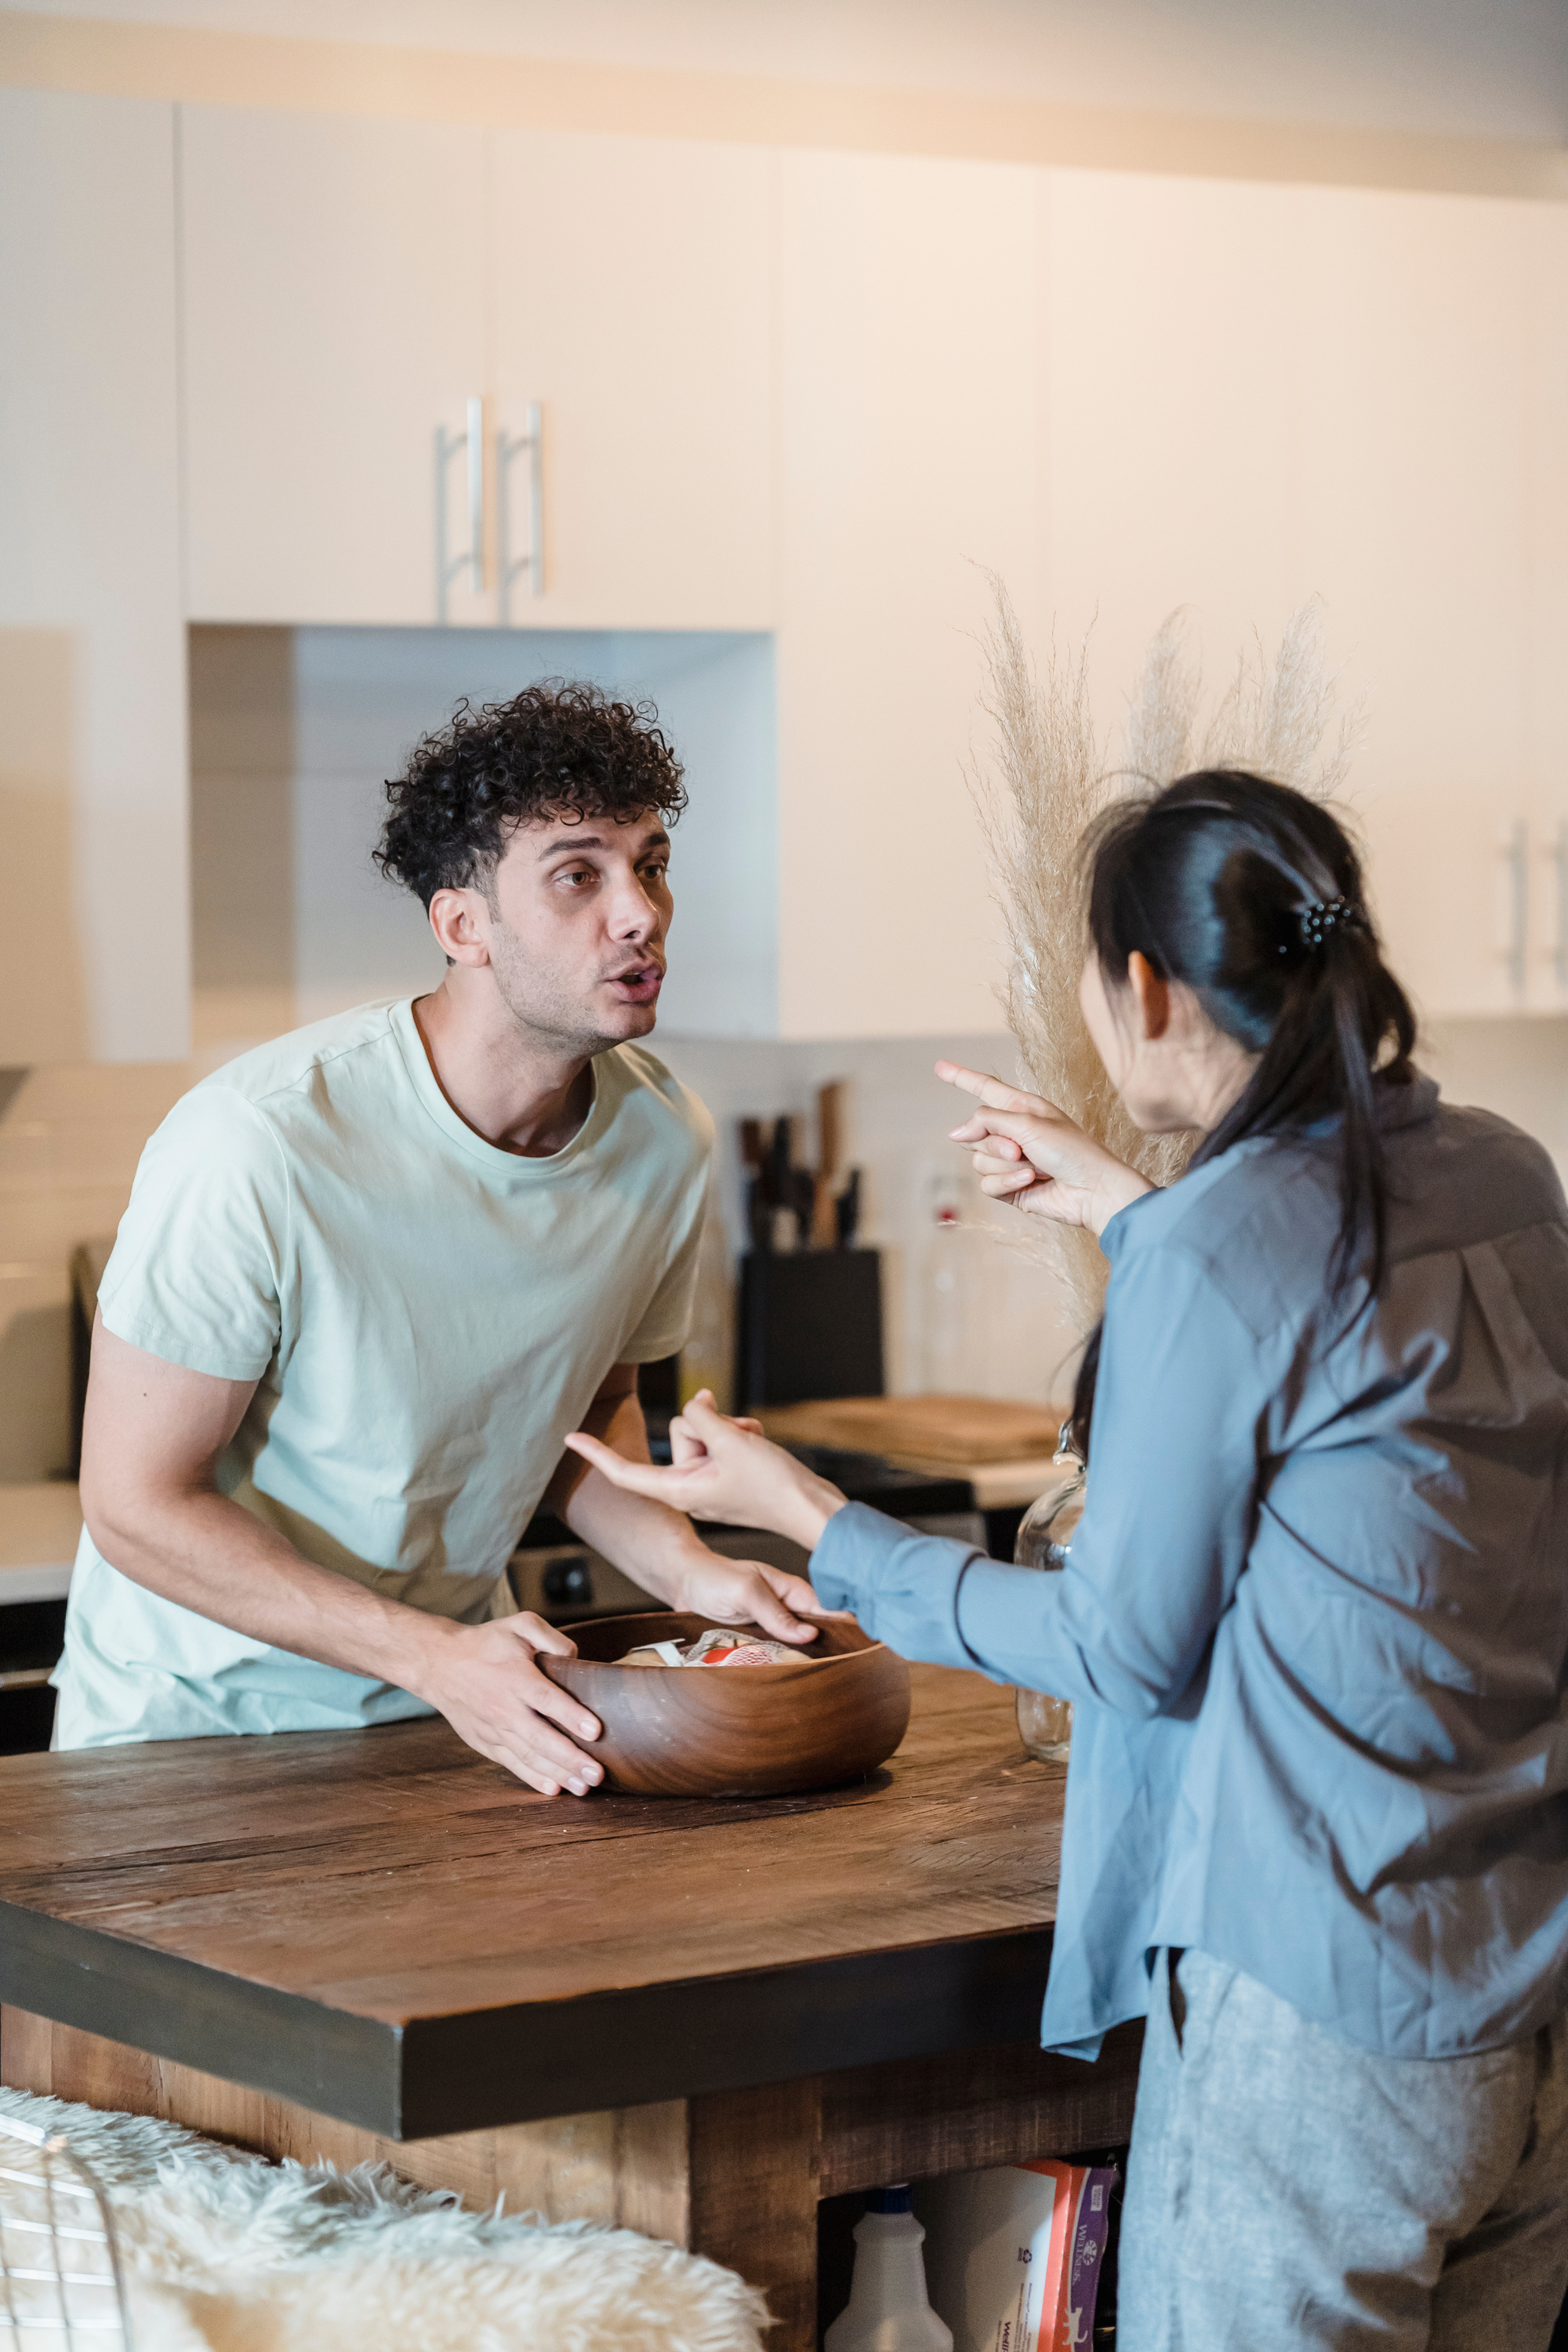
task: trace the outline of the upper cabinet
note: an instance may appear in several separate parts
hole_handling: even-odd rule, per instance
[[[1048,602],[1066,646],[1088,638],[1107,724],[1119,721],[1153,634],[1174,607],[1189,607],[1201,630],[1212,680],[1255,629],[1272,635],[1311,583],[1301,575],[1299,520],[1302,402],[1299,365],[1298,193],[1291,189],[1085,170],[1046,174],[1042,286],[1044,361],[1042,411],[1047,444],[1042,499]]]
[[[500,612],[516,625],[599,627],[766,628],[773,618],[772,504],[773,361],[770,287],[771,158],[766,151],[638,139],[501,131],[492,136],[489,297],[493,349],[494,552]],[[534,412],[541,426],[537,456],[531,446]]]
[[[761,627],[770,619],[771,347],[768,290],[770,158],[758,150],[190,107],[182,118],[190,610],[198,620]]]
[[[189,956],[186,738],[183,620],[180,597],[174,120],[171,108],[148,101],[9,89],[0,93],[0,311],[6,344],[0,390],[0,791],[10,887],[0,938],[0,1066],[53,1061],[163,1059],[188,1051]]]
[[[1434,1014],[1568,1007],[1568,206],[1380,191],[1274,186],[830,151],[811,152],[11,92],[0,100],[0,299],[13,350],[0,432],[0,761],[12,828],[40,885],[12,921],[0,1060],[180,1054],[189,1003],[184,622],[497,626],[552,633],[538,664],[587,667],[641,690],[626,649],[649,632],[695,632],[678,659],[727,681],[686,743],[714,815],[704,851],[694,809],[686,1024],[808,1035],[967,1034],[996,1027],[997,924],[963,764],[985,738],[980,633],[1000,575],[1037,649],[1083,637],[1109,728],[1164,614],[1185,604],[1201,616],[1212,685],[1255,629],[1268,645],[1303,595],[1323,596],[1332,652],[1368,713],[1352,778],[1394,961]],[[517,644],[492,649],[505,676],[534,674]],[[574,633],[620,632],[621,660]]]
[[[795,152],[782,159],[778,268],[780,605],[777,646],[781,1028],[793,1035],[961,1034],[999,1028],[995,913],[963,763],[980,730],[981,659],[975,637],[992,609],[988,571],[1005,579],[1030,630],[1036,629],[1039,518],[1037,313],[1030,294],[1037,266],[1037,174],[1020,166]]]
[[[627,138],[193,108],[182,116],[188,610],[197,620],[496,625],[540,630],[773,631],[777,661],[777,850],[733,877],[751,932],[775,939],[778,1022],[785,1034],[967,1033],[994,1026],[995,922],[962,765],[976,733],[989,571],[1004,579],[1034,644],[1089,638],[1103,719],[1113,728],[1153,631],[1177,604],[1199,616],[1212,685],[1254,632],[1268,646],[1304,595],[1322,595],[1331,647],[1368,716],[1352,781],[1393,956],[1431,1013],[1568,1007],[1568,733],[1560,650],[1568,623],[1568,256],[1563,208],[1489,200]]]
[[[1211,689],[1254,631],[1271,648],[1290,609],[1320,594],[1344,702],[1365,711],[1349,786],[1392,959],[1426,1013],[1447,1014],[1568,1007],[1568,247],[1562,208],[1471,197],[1184,182],[1126,174],[1051,173],[1045,278],[1047,572],[1051,604],[1069,636],[1089,626],[1107,706],[1134,682],[1148,637],[1173,605],[1191,605],[1201,621]]]
[[[1526,997],[1532,1008],[1568,1013],[1568,205],[1534,207],[1530,227],[1532,245],[1530,392],[1526,427],[1531,464],[1526,523],[1529,584],[1526,656],[1525,763],[1529,799],[1529,878],[1522,950]]]
[[[1326,599],[1335,635],[1367,699],[1367,731],[1353,771],[1372,852],[1372,884],[1394,961],[1428,1013],[1509,1011],[1528,1002],[1534,787],[1527,748],[1531,620],[1531,511],[1542,452],[1531,420],[1538,263],[1535,207],[1472,198],[1319,189],[1301,197],[1301,570]]]
[[[206,621],[426,623],[486,614],[468,564],[468,401],[484,392],[487,230],[483,135],[477,128],[190,106],[181,113],[189,613]]]

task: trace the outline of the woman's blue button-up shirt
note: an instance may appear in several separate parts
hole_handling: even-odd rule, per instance
[[[1117,1215],[1103,1236],[1110,1269],[1085,1513],[1059,1575],[1008,1568],[850,1505],[831,1519],[811,1565],[817,1593],[901,1652],[1071,1698],[1075,1707],[1058,1923],[1042,2030],[1047,2047],[1082,2046],[1146,2006],[1150,1950],[1193,1945],[1253,1976],[1308,2016],[1386,2055],[1436,2058],[1526,2036],[1568,2004],[1568,1216],[1552,1163],[1531,1139],[1490,1115],[1446,1107],[1426,1079],[1384,1097],[1391,1190],[1388,1275],[1369,1314],[1324,1296],[1339,1209],[1333,1134],[1248,1140]]]

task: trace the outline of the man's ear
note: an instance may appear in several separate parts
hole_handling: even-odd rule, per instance
[[[1138,1024],[1142,1039],[1152,1042],[1164,1035],[1170,1024],[1171,1001],[1169,983],[1156,973],[1141,951],[1133,950],[1129,959],[1128,981],[1138,1009]]]
[[[434,894],[428,908],[429,924],[448,962],[477,968],[489,963],[488,910],[481,892],[464,888],[442,888]]]

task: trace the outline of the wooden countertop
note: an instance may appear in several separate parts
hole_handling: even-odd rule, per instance
[[[64,1598],[68,1591],[72,1566],[82,1528],[77,1486],[70,1482],[50,1481],[0,1487],[0,1605]]]
[[[539,1798],[431,1719],[361,1733],[213,1739],[0,1759],[0,2000],[279,2096],[391,2137],[414,2137],[675,2097],[931,2053],[1033,2038],[1054,1921],[1064,1775],[1023,1755],[1009,1693],[970,1675],[917,1666],[912,1726],[895,1759],[868,1784],[816,1796],[750,1801]]]

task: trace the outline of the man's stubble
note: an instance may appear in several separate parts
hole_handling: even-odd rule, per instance
[[[558,973],[530,958],[518,935],[493,907],[489,956],[497,991],[521,1040],[533,1051],[589,1059],[631,1038],[596,1029],[585,1006],[574,999]],[[647,1034],[655,1024],[651,1018],[646,1030],[630,1033],[630,1037]]]

